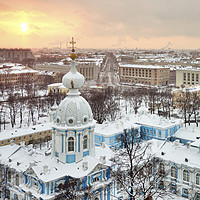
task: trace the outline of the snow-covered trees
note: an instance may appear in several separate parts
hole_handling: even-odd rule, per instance
[[[87,186],[84,188],[81,187],[82,183],[81,179],[76,179],[69,177],[68,178],[64,183],[59,185],[58,188],[58,193],[55,198],[55,199],[59,200],[76,199],[83,199],[92,200],[93,198],[93,193],[92,186]]]
[[[151,151],[151,143],[149,142],[143,143],[138,141],[138,133],[133,129],[129,131],[125,130],[123,135],[122,133],[120,138],[121,142],[121,146],[122,148],[116,151],[114,162],[115,166],[115,179],[117,183],[117,188],[123,192],[121,193],[126,193],[130,200],[140,199],[147,200],[151,200],[154,195],[161,196],[166,193],[164,191],[159,189],[158,185],[162,182],[167,173],[167,172],[160,167],[158,159],[156,159]]]

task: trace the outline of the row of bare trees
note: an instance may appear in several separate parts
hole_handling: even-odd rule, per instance
[[[0,131],[6,128],[6,124],[10,124],[12,128],[16,126],[21,127],[23,123],[28,126],[32,124],[34,125],[38,120],[39,122],[40,117],[47,115],[50,108],[53,104],[54,100],[56,100],[58,104],[65,96],[64,94],[51,92],[47,95],[47,84],[51,83],[53,80],[51,76],[41,76],[33,82],[29,80],[21,80],[18,85],[1,84],[0,89],[0,97],[2,101],[0,101]]]
[[[171,88],[141,88],[131,87],[127,88],[119,87],[109,87],[105,88],[91,89],[91,91],[85,90],[82,91],[82,95],[86,98],[89,103],[91,107],[93,112],[94,118],[100,124],[107,120],[113,121],[114,120],[121,117],[122,115],[132,113],[136,113],[141,104],[142,100],[144,100],[151,114],[157,114],[169,119],[173,116],[185,119],[185,123],[195,122],[197,124],[199,112],[200,104],[200,98],[197,92],[192,92],[187,91],[182,95],[178,98],[174,98]],[[176,112],[173,111],[176,109]]]

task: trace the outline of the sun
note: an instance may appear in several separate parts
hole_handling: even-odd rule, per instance
[[[25,22],[22,23],[18,26],[20,26],[23,33],[26,33],[29,29],[28,24]]]

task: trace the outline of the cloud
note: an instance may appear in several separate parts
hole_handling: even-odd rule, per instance
[[[177,37],[192,38],[200,38],[200,28],[199,24],[200,14],[199,10],[200,4],[200,0],[103,0],[99,1],[89,0],[75,0],[71,1],[67,0],[16,0],[14,5],[12,0],[8,0],[4,1],[0,0],[0,23],[4,22],[9,23],[16,21],[27,20],[34,34],[38,33],[37,40],[39,40],[39,35],[49,37],[53,41],[57,40],[54,37],[62,38],[75,35],[83,40],[88,39],[95,38],[94,42],[95,44],[98,38],[100,42],[105,41],[105,47],[111,40],[113,45],[117,46],[124,45],[125,42],[120,42],[121,38],[129,38],[129,40],[139,41],[143,40],[145,41],[157,38],[167,38],[170,42],[170,37],[177,38]],[[124,40],[129,44],[128,40]]]

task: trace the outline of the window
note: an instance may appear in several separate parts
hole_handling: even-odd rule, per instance
[[[189,192],[187,191],[189,190],[184,188],[182,191],[182,196],[187,197],[188,197]]]
[[[189,182],[189,174],[188,170],[184,169],[186,170],[183,170],[183,180],[187,182]]]
[[[186,81],[186,73],[184,73],[184,81]]]
[[[20,175],[16,174],[16,185],[19,186],[19,176]]]
[[[170,186],[170,190],[175,192],[176,190],[176,185],[173,183],[171,183]]]
[[[200,200],[200,193],[196,193],[196,195],[195,198],[196,196],[195,200]]]
[[[93,182],[98,182],[100,180],[99,177],[95,177],[93,180]]]
[[[175,166],[172,166],[171,169],[171,177],[172,177],[176,178],[177,176],[177,171]]]
[[[188,75],[188,81],[190,81],[190,73],[186,74]]]
[[[159,183],[159,187],[160,189],[164,189],[164,181],[160,181]]]
[[[11,171],[8,171],[8,182],[11,182]]]
[[[196,181],[195,181],[197,185],[200,185],[200,173],[197,173],[196,176]]]
[[[165,171],[165,167],[163,163],[160,163],[159,166],[159,173],[160,175],[164,175]]]
[[[68,151],[74,151],[74,138],[73,137],[69,137],[68,142]]]
[[[86,135],[83,137],[83,149],[87,149],[87,141],[88,139]]]
[[[196,74],[196,82],[200,81],[199,80],[199,74]]]

